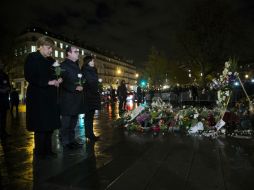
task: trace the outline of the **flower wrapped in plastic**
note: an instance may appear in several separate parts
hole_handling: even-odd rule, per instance
[[[58,80],[60,78],[62,73],[62,72],[65,70],[61,68],[61,66],[57,60],[53,63],[52,67],[53,66],[54,67],[55,75]]]

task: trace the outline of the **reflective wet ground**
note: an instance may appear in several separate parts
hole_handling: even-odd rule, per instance
[[[33,157],[33,134],[25,130],[25,112],[20,113],[19,117],[8,115],[8,131],[12,136],[1,142],[0,149],[0,177],[1,189],[7,189],[28,190],[35,189],[56,190],[117,189],[115,190],[130,189],[135,190],[152,189],[156,190],[177,189],[205,190],[209,189],[238,190],[254,189],[254,139],[241,139],[223,138],[211,139],[197,136],[195,137],[181,136],[180,134],[171,134],[167,136],[154,136],[150,133],[146,134],[132,133],[128,133],[123,129],[115,128],[110,124],[113,120],[119,117],[116,105],[105,105],[101,111],[96,115],[95,122],[95,128],[96,134],[102,136],[101,140],[95,143],[85,143],[82,149],[64,151],[58,140],[58,132],[56,131],[53,138],[54,144],[54,149],[58,154],[58,158],[43,160],[38,160]],[[84,142],[84,130],[81,122],[76,131],[77,137],[79,141]]]

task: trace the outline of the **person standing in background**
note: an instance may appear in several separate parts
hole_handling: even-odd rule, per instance
[[[10,84],[8,75],[4,72],[4,64],[3,64],[0,59],[0,138],[3,139],[9,136],[9,135],[6,131],[6,125],[7,111],[9,108],[9,99]]]
[[[139,84],[137,87],[137,94],[136,92],[137,96],[137,105],[139,106],[143,101],[142,102],[143,97],[142,99],[143,94],[142,90]]]
[[[35,146],[34,151],[35,156],[41,158],[56,157],[57,155],[52,150],[52,135],[54,130],[60,128],[60,120],[59,107],[57,103],[57,89],[62,81],[62,78],[56,79],[53,66],[54,60],[50,57],[54,46],[54,42],[50,37],[43,36],[38,39],[37,44],[37,52],[30,53],[27,57],[24,67],[24,73],[26,81],[29,83],[27,90],[26,99],[26,126],[29,131],[34,131],[34,142]]]
[[[119,114],[123,113],[125,110],[127,95],[127,90],[125,80],[122,80],[120,84],[120,86],[118,86],[117,93],[118,98],[119,102]]]
[[[13,108],[15,105],[16,117],[18,116],[18,112],[19,100],[19,95],[17,90],[15,89],[17,88],[12,88],[11,92],[10,93],[10,100],[11,106],[10,110],[12,117],[13,115]]]

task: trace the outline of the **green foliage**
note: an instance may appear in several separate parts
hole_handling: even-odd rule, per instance
[[[150,79],[149,82],[152,85],[157,86],[162,85],[165,79],[166,75],[168,71],[168,62],[165,56],[160,53],[154,48],[152,48],[150,53],[148,57],[148,60],[146,64],[145,75]]]

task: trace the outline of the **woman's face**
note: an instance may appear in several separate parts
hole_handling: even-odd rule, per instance
[[[95,66],[94,59],[93,59],[87,64],[91,67],[94,67]]]
[[[39,50],[41,54],[45,57],[47,57],[51,56],[53,50],[52,46],[47,45],[44,45],[40,46]]]

